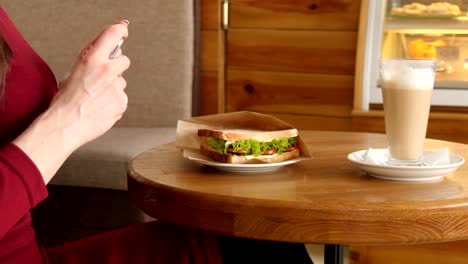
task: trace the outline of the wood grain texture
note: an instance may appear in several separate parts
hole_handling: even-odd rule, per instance
[[[357,31],[360,2],[360,0],[272,0],[266,1],[244,0],[230,0],[230,28],[267,28],[284,29],[333,30],[342,30]]]
[[[351,117],[342,117],[320,116],[315,115],[295,114],[289,114],[273,113],[265,112],[265,114],[269,114],[281,119],[287,122],[297,129],[306,130],[312,130],[343,131],[351,131]]]
[[[200,115],[216,114],[218,110],[218,71],[202,71],[201,76],[200,95],[200,103],[201,107],[200,111]]]
[[[350,75],[354,76],[354,69],[356,50],[356,32],[326,31],[292,31],[258,30],[228,30],[227,53],[228,69],[260,70],[265,71],[278,71],[304,73],[313,73],[346,75]]]
[[[200,60],[202,75],[200,80],[201,84],[200,92],[201,96],[200,101],[200,115],[212,114],[220,112],[224,112],[225,90],[225,68],[226,62],[225,53],[226,33],[221,27],[221,1],[215,0],[201,0],[201,52]]]
[[[201,29],[204,30],[208,29],[211,30],[216,30],[219,28],[220,22],[220,16],[219,9],[220,1],[218,0],[201,0]]]
[[[209,71],[217,71],[219,66],[218,63],[218,51],[219,47],[218,36],[218,31],[214,30],[202,30],[201,35],[201,57],[200,55],[201,62],[201,66],[202,70]]]
[[[300,135],[314,158],[285,167],[276,172],[255,174],[232,174],[215,171],[183,158],[181,151],[171,144],[147,151],[133,159],[129,164],[128,188],[130,197],[134,203],[148,214],[159,219],[217,233],[251,238],[293,242],[357,244],[394,244],[436,242],[449,241],[468,238],[468,165],[465,164],[442,180],[420,183],[378,180],[362,174],[357,167],[346,159],[347,153],[368,147],[381,148],[386,145],[384,135],[375,134],[336,132],[300,131]],[[439,141],[428,140],[426,149],[447,147],[453,152],[468,158],[468,145]]]
[[[269,72],[229,70],[227,74],[227,100],[226,105],[227,111],[247,110],[251,111],[299,114],[308,114],[320,116],[345,117],[349,117],[351,113],[353,100],[353,77],[348,75],[301,74],[295,73]]]
[[[467,263],[468,253],[466,249],[468,246],[468,241],[458,241],[454,242],[449,242],[433,244],[413,245],[407,245],[365,246],[353,246],[350,253],[351,264],[390,264],[413,263],[436,264],[463,264]]]

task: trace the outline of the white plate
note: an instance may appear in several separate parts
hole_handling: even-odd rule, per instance
[[[439,179],[454,171],[464,163],[463,157],[454,154],[450,154],[450,160],[449,164],[429,166],[409,166],[387,165],[382,165],[366,162],[364,159],[364,155],[367,150],[361,150],[348,154],[347,159],[354,163],[362,170],[371,176],[384,179],[406,181],[423,181]]]
[[[247,164],[235,164],[223,163],[210,160],[202,154],[198,152],[188,150],[184,150],[184,157],[203,165],[209,166],[221,171],[231,172],[246,173],[269,172],[277,170],[280,168],[290,164],[296,163],[300,161],[307,159],[302,157],[301,157],[276,163]]]

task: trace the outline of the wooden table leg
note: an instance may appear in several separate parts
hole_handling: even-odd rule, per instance
[[[344,247],[343,245],[333,244],[326,244],[324,248],[324,264],[343,264],[343,255]]]

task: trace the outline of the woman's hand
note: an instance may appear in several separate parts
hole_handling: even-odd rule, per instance
[[[125,92],[126,82],[122,75],[128,68],[130,64],[129,58],[119,52],[113,60],[109,56],[121,38],[128,38],[128,21],[123,20],[113,24],[100,33],[88,44],[82,49],[68,76],[60,85],[61,87],[47,111],[40,116],[13,142],[27,154],[40,170],[46,183],[50,180],[69,155],[80,146],[100,136],[110,129],[122,116],[127,107],[127,96]]]
[[[60,89],[50,106],[50,112],[60,115],[60,121],[67,127],[79,144],[83,144],[98,137],[110,129],[122,116],[127,106],[127,96],[124,91],[126,82],[122,75],[128,68],[130,64],[130,60],[119,52],[114,59],[110,59],[109,55],[116,46],[120,39],[128,37],[128,21],[122,21],[114,24],[106,29],[82,49],[68,76],[60,85]]]

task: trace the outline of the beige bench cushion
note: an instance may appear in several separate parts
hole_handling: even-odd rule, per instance
[[[175,126],[167,128],[114,128],[104,135],[96,140],[82,147],[73,153],[60,169],[56,176],[52,179],[51,184],[60,185],[92,187],[122,190],[127,190],[127,173],[128,161],[138,154],[155,146],[171,142],[175,140],[176,130]]]

